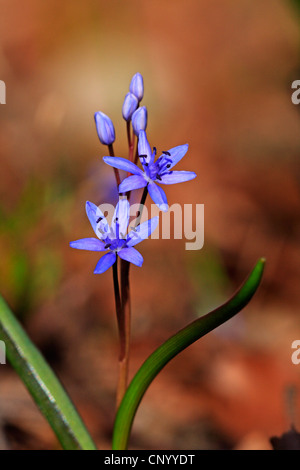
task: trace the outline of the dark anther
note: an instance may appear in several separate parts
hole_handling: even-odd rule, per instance
[[[138,156],[141,158],[147,158],[147,155],[143,154]]]
[[[160,176],[161,175],[157,175],[156,177],[160,182],[162,180]]]
[[[162,153],[168,156],[171,156],[170,152],[166,151],[162,151]]]
[[[153,151],[156,155],[157,152],[157,149],[154,145],[153,150]]]
[[[104,248],[106,249],[110,247],[112,245],[109,243],[107,244],[106,244]]]
[[[146,161],[144,164],[147,168],[149,165]]]
[[[116,223],[118,221],[118,217],[116,217],[115,220]]]
[[[165,166],[168,168],[172,167],[171,166],[171,163],[169,163]]]
[[[96,221],[96,223],[98,223],[103,220],[103,217],[99,217]]]

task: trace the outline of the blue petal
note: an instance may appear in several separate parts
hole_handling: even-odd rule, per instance
[[[144,188],[147,184],[147,182],[144,176],[136,175],[132,175],[123,180],[121,184],[119,186],[119,192],[122,193],[136,189]]]
[[[105,244],[101,241],[99,239],[93,238],[86,238],[82,239],[70,242],[70,246],[73,248],[85,250],[96,251],[105,251],[105,247],[104,249]]]
[[[102,158],[104,162],[113,167],[116,168],[129,172],[136,175],[142,175],[143,171],[136,165],[128,160],[120,157],[110,157],[106,156]]]
[[[143,263],[143,259],[142,255],[134,248],[130,247],[129,248],[125,248],[121,249],[118,253],[118,256],[124,260],[128,261],[140,267],[141,267]]]
[[[169,168],[171,169],[172,168],[184,157],[188,150],[188,144],[184,144],[186,145],[181,145],[173,148],[167,151],[172,155],[169,158],[171,159]]]
[[[163,201],[164,204],[168,205],[167,198],[167,197],[164,190],[161,187],[157,186],[155,187],[160,191],[161,197]]]
[[[90,222],[96,235],[100,238],[102,238],[102,234],[107,233],[109,230],[109,226],[102,212],[96,205],[89,201],[87,201],[86,204],[86,212]]]
[[[116,259],[116,254],[112,252],[108,252],[110,253],[105,254],[98,262],[94,271],[94,274],[99,274],[103,273],[108,269],[115,263]]]
[[[126,236],[129,219],[130,205],[127,199],[128,198],[121,197],[123,198],[120,198],[115,210],[113,217],[111,226],[112,230],[116,237],[117,238],[125,238]]]
[[[136,228],[131,230],[127,236],[126,245],[129,247],[135,246],[135,245],[148,238],[151,234],[156,228],[158,224],[159,220],[159,216],[156,216],[151,219],[146,221],[141,224]]]
[[[142,130],[139,132],[138,145],[138,153],[140,157],[141,162],[144,163],[151,163],[152,161],[152,153],[150,145],[147,139],[146,131]]]
[[[174,184],[188,181],[193,179],[197,176],[196,173],[187,171],[172,171],[170,172],[165,174],[161,176],[161,181],[159,181],[159,183],[166,184]]]
[[[163,195],[160,188],[153,182],[148,183],[148,188],[149,194],[152,199],[159,208],[161,210],[165,212],[169,211],[168,210],[168,206],[166,202],[166,200],[165,193],[163,197]]]

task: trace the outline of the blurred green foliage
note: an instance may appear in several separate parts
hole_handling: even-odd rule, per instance
[[[64,172],[58,171],[45,183],[36,178],[31,179],[23,189],[17,202],[13,208],[7,206],[4,202],[0,203],[0,227],[1,235],[0,250],[2,261],[0,268],[0,274],[1,284],[4,291],[19,318],[24,319],[30,313],[42,302],[48,299],[57,291],[63,270],[62,255],[65,247],[61,240],[67,229],[69,220],[67,215],[73,203],[71,185],[64,176]]]
[[[228,276],[224,267],[221,255],[218,251],[211,246],[208,246],[199,251],[187,252],[186,258],[187,262],[187,272],[189,273],[190,281],[194,288],[195,293],[194,297],[195,303],[195,311],[200,313],[201,312],[212,309],[221,303],[230,286]]]
[[[300,0],[291,0],[293,4],[299,8],[300,10]]]

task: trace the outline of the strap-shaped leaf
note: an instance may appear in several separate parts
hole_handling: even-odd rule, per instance
[[[1,296],[0,297],[0,340],[4,341],[8,359],[28,389],[34,400],[48,421],[56,435],[62,446],[66,450],[95,450],[96,447],[75,408],[60,382],[55,375],[38,350],[33,344]]]
[[[115,450],[123,450],[127,448],[128,441],[134,417],[144,394],[153,380],[161,370],[171,359],[197,340],[231,318],[246,306],[256,291],[262,278],[265,260],[260,259],[249,276],[233,297],[221,306],[191,323],[171,337],[150,355],[138,371],[131,382],[123,399],[118,410],[115,421],[112,448]]]

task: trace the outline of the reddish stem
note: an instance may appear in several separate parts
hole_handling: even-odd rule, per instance
[[[117,168],[113,168],[114,170],[117,186],[119,187],[120,183],[121,183],[119,171]],[[109,153],[111,157],[113,157],[115,156],[113,148],[113,146],[111,143],[109,146],[108,144]]]

